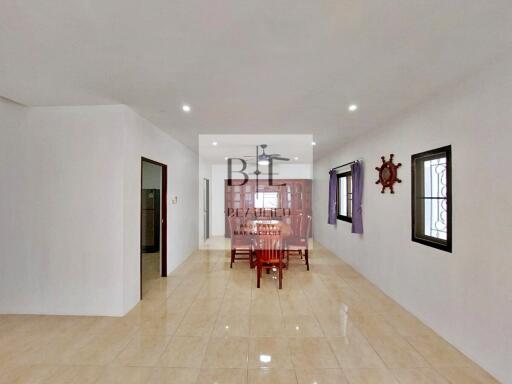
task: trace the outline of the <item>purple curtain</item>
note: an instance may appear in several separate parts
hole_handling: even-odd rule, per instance
[[[352,229],[352,233],[361,234],[363,233],[362,208],[363,180],[363,168],[361,162],[355,162],[351,167],[353,190],[353,196]]]
[[[330,176],[329,181],[329,191],[328,212],[328,224],[335,225],[337,220],[337,174],[335,170],[331,170],[329,173]]]

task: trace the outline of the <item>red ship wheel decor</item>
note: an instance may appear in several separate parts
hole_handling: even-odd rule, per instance
[[[376,181],[376,184],[381,184],[382,188],[381,193],[385,193],[385,189],[389,188],[391,193],[394,193],[393,184],[394,186],[395,182],[401,183],[403,181],[397,177],[398,168],[402,165],[401,163],[395,164],[393,162],[394,154],[390,154],[390,158],[387,162],[384,156],[381,157],[382,161],[382,166],[374,168],[379,172],[379,180]]]

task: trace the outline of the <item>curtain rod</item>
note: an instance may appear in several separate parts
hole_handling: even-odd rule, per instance
[[[353,161],[337,166],[330,169],[330,171],[332,171],[336,169],[344,167],[355,163],[360,162],[360,160],[356,160],[354,161]]]

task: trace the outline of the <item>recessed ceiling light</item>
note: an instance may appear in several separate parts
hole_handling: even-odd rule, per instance
[[[215,141],[213,142],[212,143],[213,146],[217,146],[219,144]]]
[[[351,112],[353,112],[357,110],[358,108],[359,107],[355,104],[353,104],[349,106],[348,109]]]
[[[311,144],[312,146],[316,146],[316,142],[314,140]]]
[[[228,157],[224,157],[224,160],[228,160],[229,158]]]
[[[191,109],[190,105],[185,104],[182,106],[182,110],[187,113],[188,113],[192,110]]]
[[[294,160],[299,160],[299,157],[294,157]]]

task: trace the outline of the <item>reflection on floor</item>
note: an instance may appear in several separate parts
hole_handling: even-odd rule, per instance
[[[142,294],[144,298],[151,289],[153,285],[158,284],[158,279],[161,279],[160,263],[161,265],[160,252],[154,253],[144,253],[142,256]]]
[[[311,256],[311,271],[307,272],[298,258],[285,274],[284,289],[278,290],[272,275],[264,275],[261,289],[255,289],[255,271],[249,269],[247,262],[238,262],[229,270],[229,258],[224,250],[198,251],[167,278],[157,278],[144,299],[125,318],[53,316],[0,316],[0,383],[174,383],[179,384],[202,383],[296,384],[389,383],[446,383],[459,384],[496,382],[485,372],[327,250],[316,244]]]

